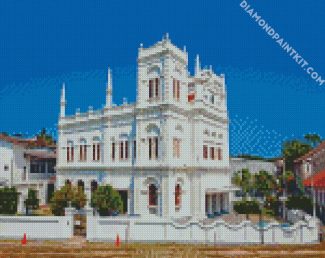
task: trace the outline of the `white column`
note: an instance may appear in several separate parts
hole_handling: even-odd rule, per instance
[[[87,204],[90,205],[91,199],[91,180],[84,180],[84,191],[86,195],[87,200]]]
[[[211,214],[212,212],[212,195],[208,194],[207,196],[208,202],[208,214]]]

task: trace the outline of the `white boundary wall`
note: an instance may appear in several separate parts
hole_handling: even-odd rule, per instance
[[[28,239],[35,240],[62,240],[71,238],[73,235],[73,216],[61,216],[63,217],[55,216],[0,216],[0,239],[22,239],[25,232]]]
[[[198,221],[189,221],[184,224],[180,224],[175,222],[170,219],[150,218],[110,217],[100,217],[91,215],[87,217],[87,240],[92,241],[115,241],[117,233],[122,241],[135,242],[197,242],[211,244],[250,244],[261,243],[262,235],[264,233],[264,243],[269,244],[293,244],[318,243],[318,229],[313,219],[307,222],[303,221],[299,221],[292,226],[284,229],[280,224],[276,223],[268,224],[263,231],[259,230],[258,226],[253,224],[249,221],[245,221],[237,225],[229,225],[222,220],[218,220],[208,224]]]

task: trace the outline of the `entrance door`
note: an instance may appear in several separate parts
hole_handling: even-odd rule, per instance
[[[47,187],[47,203],[49,203],[53,195],[54,191],[54,184],[48,184]]]
[[[123,208],[122,213],[124,214],[128,212],[128,190],[120,190],[118,191],[121,197],[123,205]]]

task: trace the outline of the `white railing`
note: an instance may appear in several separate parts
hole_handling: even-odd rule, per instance
[[[293,244],[318,243],[318,229],[316,225],[312,220],[308,222],[300,221],[291,226],[285,226],[278,223],[270,223],[261,227],[249,221],[244,221],[239,224],[231,225],[222,220],[208,221],[209,220],[202,221],[188,220],[183,223],[179,223],[171,219],[167,219],[151,217],[152,218],[130,217],[109,217],[87,216],[87,240],[92,241],[114,241],[118,235],[123,241],[138,242],[184,242],[193,243],[197,242],[215,244],[257,244],[261,243],[270,244]]]

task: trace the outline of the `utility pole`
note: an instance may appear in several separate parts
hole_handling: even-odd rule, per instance
[[[282,168],[283,168],[282,172],[283,184],[283,195],[279,198],[282,203],[282,215],[283,221],[286,221],[286,199],[287,201],[286,187],[285,170],[286,169],[285,162],[285,157],[283,157],[283,164]]]
[[[310,158],[308,158],[307,161],[308,164],[310,169],[311,177],[311,188],[313,203],[313,216],[315,220],[316,217],[316,199],[314,183],[314,177],[312,171],[312,159]]]

